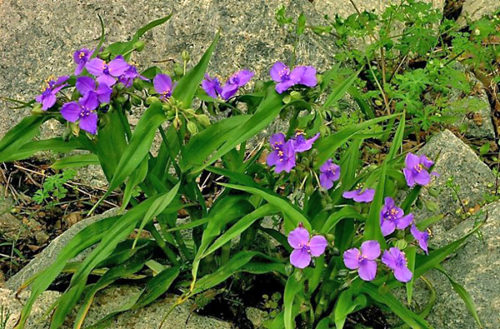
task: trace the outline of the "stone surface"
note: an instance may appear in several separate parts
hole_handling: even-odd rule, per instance
[[[112,209],[102,214],[81,220],[55,239],[41,252],[22,269],[8,280],[6,283],[6,287],[11,289],[16,290],[27,280],[40,271],[46,268],[54,262],[58,254],[75,235],[90,224],[101,219],[112,216],[116,213],[117,209]]]
[[[463,98],[455,91],[457,90],[452,91],[450,99],[452,110],[453,112],[454,109],[461,118],[453,124],[456,127],[466,126],[465,135],[470,138],[474,138],[483,139],[481,138],[491,139],[495,139],[495,130],[492,119],[492,110],[484,87],[480,81],[475,77],[473,73],[467,73],[472,84],[472,89],[478,91],[474,94]],[[458,65],[461,69],[465,70],[464,66]],[[476,111],[469,111],[472,107]]]
[[[458,22],[465,25],[467,20],[467,19],[472,20],[479,20],[482,16],[492,14],[496,11],[500,9],[500,3],[496,0],[466,0],[463,4],[462,11],[460,16]]]
[[[483,213],[488,215],[488,220],[481,229],[482,239],[475,235],[469,237],[465,246],[449,259],[442,264],[444,268],[450,276],[467,290],[475,303],[478,314],[486,329],[494,329],[499,327],[500,321],[500,275],[497,271],[500,267],[500,252],[498,248],[500,244],[500,200],[482,208]],[[436,303],[427,319],[434,328],[446,328],[463,329],[478,328],[474,320],[467,310],[462,300],[452,288],[448,280],[442,273],[433,270],[426,275],[436,290]],[[435,235],[433,243],[439,246],[447,244],[459,238],[472,229],[475,220],[471,218],[441,235]],[[422,305],[427,302],[428,297],[421,282],[415,288],[416,294],[415,298]]]
[[[161,321],[171,307],[178,296],[169,295],[164,299],[156,302],[144,308],[137,310],[120,314],[111,322],[108,328],[125,329],[158,329]],[[128,300],[141,292],[138,287],[126,286],[112,286],[97,295],[84,323],[84,328],[96,322],[109,313],[115,311]],[[228,329],[233,328],[231,324],[214,318],[201,316],[191,312],[192,301],[187,302],[175,308],[166,319],[162,329]],[[61,294],[55,291],[45,291],[35,303],[30,317],[26,326],[27,329],[44,329],[49,328],[49,320],[43,316]],[[18,300],[12,290],[0,288],[0,304],[5,308],[5,312],[9,314],[6,329],[11,329],[17,321],[23,304],[30,294],[26,291],[22,292]],[[76,309],[60,329],[72,329]]]
[[[29,293],[25,291],[20,294],[18,299],[16,296],[14,291],[0,288],[0,304],[4,309],[4,320],[6,320],[6,325],[5,329],[12,329],[19,318],[20,312],[25,302],[29,295]],[[40,295],[39,299],[34,304],[32,310],[31,317],[28,319],[26,327],[28,329],[49,329],[49,324],[47,320],[44,316],[51,306],[56,300],[59,297],[60,293],[52,291],[46,291]]]
[[[447,186],[447,182],[449,178],[453,178],[453,182],[459,186],[458,195],[467,210],[468,209],[483,202],[485,194],[492,193],[495,178],[493,173],[485,163],[480,160],[470,147],[463,142],[450,131],[446,130],[439,133],[430,140],[419,152],[426,155],[432,159],[434,159],[439,155],[433,170],[441,175],[433,179],[432,188],[438,192],[438,196],[431,196],[426,188],[422,189],[421,199],[427,202],[431,202],[437,205],[436,211],[432,212],[423,210],[417,213],[417,220],[440,213],[449,215],[443,220],[433,226],[433,231],[436,236],[442,232],[450,229],[460,222],[460,218],[456,215],[456,211],[461,208],[459,200],[457,200],[452,189]]]

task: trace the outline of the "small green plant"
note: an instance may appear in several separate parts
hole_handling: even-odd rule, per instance
[[[36,191],[32,198],[37,204],[41,204],[45,203],[48,208],[52,207],[58,202],[62,199],[66,197],[68,191],[65,185],[69,180],[73,179],[76,174],[76,170],[69,169],[60,173],[50,176],[46,177],[42,188]]]
[[[7,329],[7,323],[10,318],[11,315],[10,310],[9,310],[3,305],[1,305],[0,308],[0,329]]]

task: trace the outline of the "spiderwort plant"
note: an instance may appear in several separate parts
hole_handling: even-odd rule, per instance
[[[0,162],[22,159],[38,151],[50,149],[61,152],[81,150],[77,156],[70,155],[56,163],[61,168],[67,163],[84,165],[99,162],[109,182],[109,193],[120,188],[123,196],[122,213],[99,221],[78,233],[50,267],[33,279],[31,295],[23,309],[16,329],[24,327],[35,299],[54,281],[78,250],[95,248],[77,267],[51,316],[51,328],[58,328],[66,321],[70,311],[79,307],[74,323],[83,323],[94,294],[103,286],[97,281],[88,289],[89,276],[104,263],[111,273],[127,270],[126,276],[139,273],[156,290],[145,289],[131,310],[157,298],[168,291],[183,291],[176,304],[208,290],[227,291],[257,273],[276,276],[277,290],[284,291],[284,303],[279,315],[269,321],[272,328],[291,329],[300,324],[316,328],[341,328],[349,312],[372,305],[390,307],[396,303],[391,290],[413,280],[431,266],[424,265],[427,258],[437,263],[455,250],[454,246],[433,253],[428,232],[410,214],[417,195],[411,192],[400,208],[390,196],[415,184],[427,185],[431,162],[426,157],[409,155],[403,170],[403,155],[399,154],[404,134],[404,118],[400,120],[389,154],[381,165],[363,166],[364,137],[390,136],[393,131],[370,130],[373,126],[398,116],[377,118],[333,131],[321,110],[324,89],[318,86],[316,68],[300,65],[292,69],[278,61],[271,70],[272,81],[257,84],[250,97],[234,97],[254,76],[250,70],[242,70],[232,75],[224,85],[206,74],[218,35],[197,64],[184,74],[171,75],[157,66],[143,70],[130,64],[130,56],[143,47],[139,39],[146,30],[167,21],[168,17],[149,23],[128,41],[90,51],[85,47],[75,52],[75,79],[64,77],[49,82],[32,113],[0,141]],[[270,136],[268,145],[249,148],[258,134],[280,115],[292,113],[286,132]],[[230,105],[246,107],[246,113],[216,113],[218,119],[208,117],[206,110],[212,103],[205,96],[194,102],[203,89],[210,97],[230,100]],[[47,140],[31,140],[45,120],[57,120],[68,128],[63,136]],[[393,309],[405,321],[428,328],[426,321],[402,305]],[[339,87],[332,83],[332,93],[336,98],[352,86],[354,75]],[[403,172],[409,184],[402,186],[389,172]],[[143,113],[139,121],[132,125],[128,116],[135,111]],[[254,241],[277,240],[272,248],[261,247]],[[415,261],[416,244],[427,254]],[[177,218],[189,216],[189,223],[181,226]],[[159,148],[152,146],[157,136],[163,142]],[[272,227],[262,221],[270,216],[274,219]],[[110,317],[105,317],[94,325],[103,325]],[[359,147],[349,149],[356,137]],[[299,102],[284,102],[293,95]],[[313,88],[306,92],[298,86]],[[72,92],[59,93],[63,87]],[[289,96],[282,94],[293,87]]]

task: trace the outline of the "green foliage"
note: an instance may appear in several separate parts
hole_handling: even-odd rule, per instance
[[[70,282],[54,307],[49,328],[59,328],[76,307],[75,329],[81,327],[96,293],[120,279],[140,276],[144,288],[141,294],[125,303],[122,308],[104,316],[92,328],[110,325],[117,314],[149,305],[168,291],[180,293],[174,306],[194,297],[202,308],[214,295],[241,285],[248,279],[264,274],[275,277],[279,292],[263,302],[270,313],[266,328],[291,329],[300,325],[323,329],[343,326],[349,314],[373,305],[390,309],[408,325],[415,328],[430,328],[423,314],[416,314],[394,297],[394,289],[402,286],[382,264],[376,279],[366,283],[353,271],[347,270],[342,260],[343,251],[360,246],[365,240],[377,240],[383,249],[399,246],[406,254],[415,278],[406,285],[408,302],[413,298],[414,281],[458,249],[472,232],[455,242],[424,255],[417,251],[417,242],[403,231],[388,239],[381,234],[380,213],[386,197],[398,195],[408,188],[401,170],[404,162],[403,143],[409,134],[446,121],[449,94],[455,89],[465,93],[471,90],[466,77],[451,65],[456,58],[457,51],[444,47],[443,40],[457,27],[447,21],[447,29],[438,28],[442,17],[427,4],[409,1],[389,8],[380,15],[364,12],[345,18],[336,17],[327,27],[309,26],[303,13],[296,20],[288,17],[283,6],[275,15],[279,23],[293,28],[297,35],[306,35],[309,29],[316,33],[335,33],[335,41],[342,50],[336,57],[351,66],[336,66],[318,75],[318,85],[312,89],[298,84],[278,95],[273,81],[257,82],[252,90],[227,99],[209,97],[199,89],[220,36],[216,35],[198,63],[189,69],[190,56],[184,51],[181,65],[174,67],[172,77],[177,83],[172,95],[158,94],[151,81],[136,79],[130,88],[118,82],[109,104],[102,104],[98,111],[98,135],[87,134],[61,117],[61,98],[50,110],[42,111],[32,102],[22,104],[32,108],[33,113],[10,131],[0,142],[0,161],[10,161],[25,158],[43,150],[66,154],[78,149],[86,152],[64,157],[54,163],[53,168],[73,168],[99,163],[109,182],[107,196],[113,191],[123,191],[122,205],[117,215],[91,224],[77,234],[60,253],[53,264],[26,283],[32,288],[15,329],[24,328],[34,302],[65,269],[72,268]],[[295,164],[290,171],[277,174],[266,164],[265,156],[276,149],[265,147],[260,134],[279,118],[287,124],[283,132],[287,138],[320,134],[310,150],[294,153]],[[301,225],[313,235],[323,235],[328,241],[327,252],[314,258],[313,265],[302,270],[289,265],[291,248],[286,235]],[[139,38],[150,29],[167,21],[169,16],[145,25],[130,40],[109,45],[96,55],[108,61],[121,54],[127,59],[145,47]],[[75,174],[71,169],[48,178],[35,197],[38,203],[64,198],[64,184]],[[329,191],[321,187],[320,169],[329,158],[340,166],[340,179]],[[46,140],[38,139],[39,126],[47,120],[57,120],[67,126],[63,136]],[[376,188],[372,203],[356,203],[343,197],[343,193],[358,188]],[[409,191],[401,206],[407,214],[419,200],[420,186]],[[453,287],[464,300],[475,319],[477,315],[466,291],[450,278]],[[490,36],[496,31],[486,22],[476,25],[480,35]],[[151,80],[164,71],[159,67],[150,67],[141,74]],[[352,39],[374,40],[361,50],[349,46]],[[141,119],[133,126],[129,120],[130,112],[143,109]],[[93,246],[92,250],[80,263],[69,262],[84,250]],[[421,230],[442,218],[437,214],[419,224]],[[475,40],[460,34],[460,48]],[[273,239],[277,245],[259,246],[260,239]],[[346,97],[348,93],[360,109],[354,110]],[[75,101],[81,97],[76,90],[70,98]],[[398,25],[402,26],[400,35],[392,35]],[[76,85],[72,76],[66,89]]]
[[[73,179],[77,172],[73,170],[67,170],[63,172],[47,177],[44,182],[42,188],[36,191],[32,198],[37,204],[41,204],[46,203],[46,206],[50,208],[52,207],[62,199],[66,197],[68,191],[65,186],[65,185],[69,180]]]

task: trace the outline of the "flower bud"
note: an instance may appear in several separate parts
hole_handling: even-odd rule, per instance
[[[302,99],[302,96],[300,92],[296,91],[292,91],[290,94],[291,99],[294,100],[298,100]]]
[[[188,63],[190,61],[190,57],[189,53],[185,50],[183,51],[182,51],[181,55],[184,62]]]
[[[407,247],[407,243],[406,240],[402,239],[395,241],[395,247],[400,248],[398,249],[403,250]]]
[[[174,66],[174,71],[175,75],[180,76],[182,76],[184,74],[184,70],[182,66],[176,63]]]
[[[292,100],[291,96],[289,95],[285,95],[283,98],[283,103],[285,104],[289,104]]]
[[[98,55],[99,57],[100,58],[104,60],[108,60],[111,54],[109,51],[109,50],[106,49],[104,50]]]
[[[143,41],[139,40],[140,41],[135,42],[133,46],[136,51],[140,52],[144,49],[145,43]]]
[[[42,105],[40,103],[36,103],[33,107],[31,113],[35,115],[37,114],[41,114],[45,112],[42,109]]]
[[[193,109],[187,109],[183,111],[187,114],[188,117],[193,117],[197,114],[195,114],[195,110]]]
[[[198,131],[198,129],[195,123],[191,121],[188,121],[187,126],[188,131],[192,134],[190,135],[195,135]]]
[[[70,122],[69,124],[72,132],[74,136],[79,136],[80,128],[78,123],[74,122]]]
[[[323,136],[327,136],[329,133],[329,128],[325,125],[321,125],[319,129],[319,131],[322,137]]]
[[[149,96],[146,100],[146,104],[149,105],[150,105],[155,102],[159,102],[160,101],[157,97],[153,96]]]
[[[208,127],[210,125],[210,121],[207,115],[203,114],[199,115],[196,115],[196,118],[199,123],[205,127]]]
[[[175,117],[172,123],[173,123],[174,128],[178,130],[179,128],[182,124],[181,120],[177,117]]]

